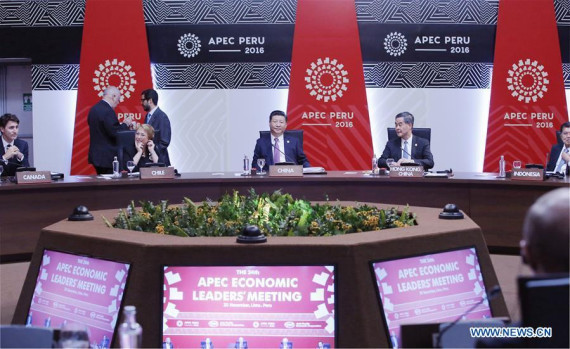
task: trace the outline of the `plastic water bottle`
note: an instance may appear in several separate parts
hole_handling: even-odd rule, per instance
[[[115,156],[112,164],[113,170],[113,176],[114,178],[118,178],[120,175],[119,167],[119,163],[116,156]]]
[[[378,172],[378,160],[376,154],[374,154],[372,160],[372,174],[377,174]]]
[[[136,310],[135,306],[125,306],[123,311],[123,315],[124,319],[122,323],[119,328],[119,332],[120,348],[140,348],[142,343],[142,328],[136,321]]]
[[[499,176],[497,177],[504,178],[506,177],[505,164],[504,155],[501,155],[499,163]]]
[[[249,175],[250,173],[250,161],[247,156],[248,155],[244,155],[243,164],[243,174],[245,175]]]

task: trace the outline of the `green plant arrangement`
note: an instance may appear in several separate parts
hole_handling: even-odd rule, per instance
[[[207,200],[198,205],[186,197],[181,205],[169,206],[165,200],[156,205],[149,201],[141,202],[141,208],[136,208],[133,201],[126,210],[121,210],[112,223],[105,219],[106,223],[109,227],[177,236],[237,236],[246,225],[255,225],[268,236],[328,236],[416,225],[414,214],[408,212],[408,207],[399,213],[395,208],[386,210],[366,205],[352,206],[342,206],[329,203],[321,204],[312,204],[308,201],[295,199],[290,195],[276,191],[272,194],[264,193],[259,195],[252,188],[246,196],[234,191],[232,195],[226,193],[217,203]]]

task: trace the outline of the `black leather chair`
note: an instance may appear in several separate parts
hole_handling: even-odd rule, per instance
[[[302,144],[303,144],[303,130],[299,130],[295,129],[296,130],[285,130],[284,134],[295,138]],[[260,135],[260,138],[268,138],[271,136],[270,131],[259,131]]]
[[[126,162],[124,158],[124,149],[128,147],[133,146],[135,138],[136,131],[132,130],[122,131],[117,132],[117,157],[119,164],[121,170],[126,170]]]
[[[416,136],[426,139],[431,143],[431,128],[413,128],[412,133]],[[391,140],[397,137],[396,133],[395,128],[387,128],[388,138],[388,140]]]

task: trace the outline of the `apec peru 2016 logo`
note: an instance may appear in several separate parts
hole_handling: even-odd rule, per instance
[[[547,85],[550,83],[548,77],[549,73],[544,70],[544,66],[540,64],[536,60],[532,61],[528,58],[523,61],[522,59],[512,65],[512,69],[508,71],[509,77],[505,78],[508,84],[507,89],[511,91],[511,95],[519,101],[525,103],[536,102],[539,98],[543,98],[548,89]]]
[[[198,55],[201,50],[201,41],[196,35],[191,33],[188,33],[181,36],[178,41],[177,45],[179,53],[183,56],[187,58],[192,58]]]
[[[335,101],[339,98],[343,97],[344,93],[348,90],[347,84],[349,83],[348,72],[344,69],[344,65],[338,62],[337,59],[331,59],[327,57],[324,59],[318,58],[316,62],[311,62],[310,67],[306,71],[307,74],[304,80],[308,83],[305,86],[311,96],[315,97],[317,101],[322,101],[326,103],[331,101]]]
[[[98,92],[99,97],[103,97],[103,91],[109,86],[115,86],[120,90],[121,94],[120,102],[124,102],[125,98],[130,98],[132,93],[135,91],[135,86],[137,82],[135,78],[136,74],[132,69],[132,66],[127,64],[124,60],[119,61],[117,58],[110,60],[105,60],[105,62],[98,65],[98,69],[94,70],[94,76],[93,80],[94,84],[94,90]]]
[[[389,55],[396,57],[400,56],[405,53],[407,49],[408,43],[407,45],[407,40],[404,35],[398,32],[393,32],[388,34],[384,40],[384,48]]]

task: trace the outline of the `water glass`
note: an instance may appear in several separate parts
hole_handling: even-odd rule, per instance
[[[89,339],[88,330],[86,326],[81,324],[70,322],[72,323],[66,323],[62,328],[60,332],[59,345],[62,348],[90,348],[90,344]]]
[[[258,158],[257,161],[257,163],[259,170],[258,174],[265,174],[265,171],[264,173],[263,169],[265,165],[265,159],[263,158]]]
[[[126,165],[129,170],[130,174],[132,174],[132,172],[135,167],[135,165],[134,161],[128,161]]]
[[[522,165],[522,162],[520,160],[517,160],[513,161],[513,168],[516,169],[520,169]]]

